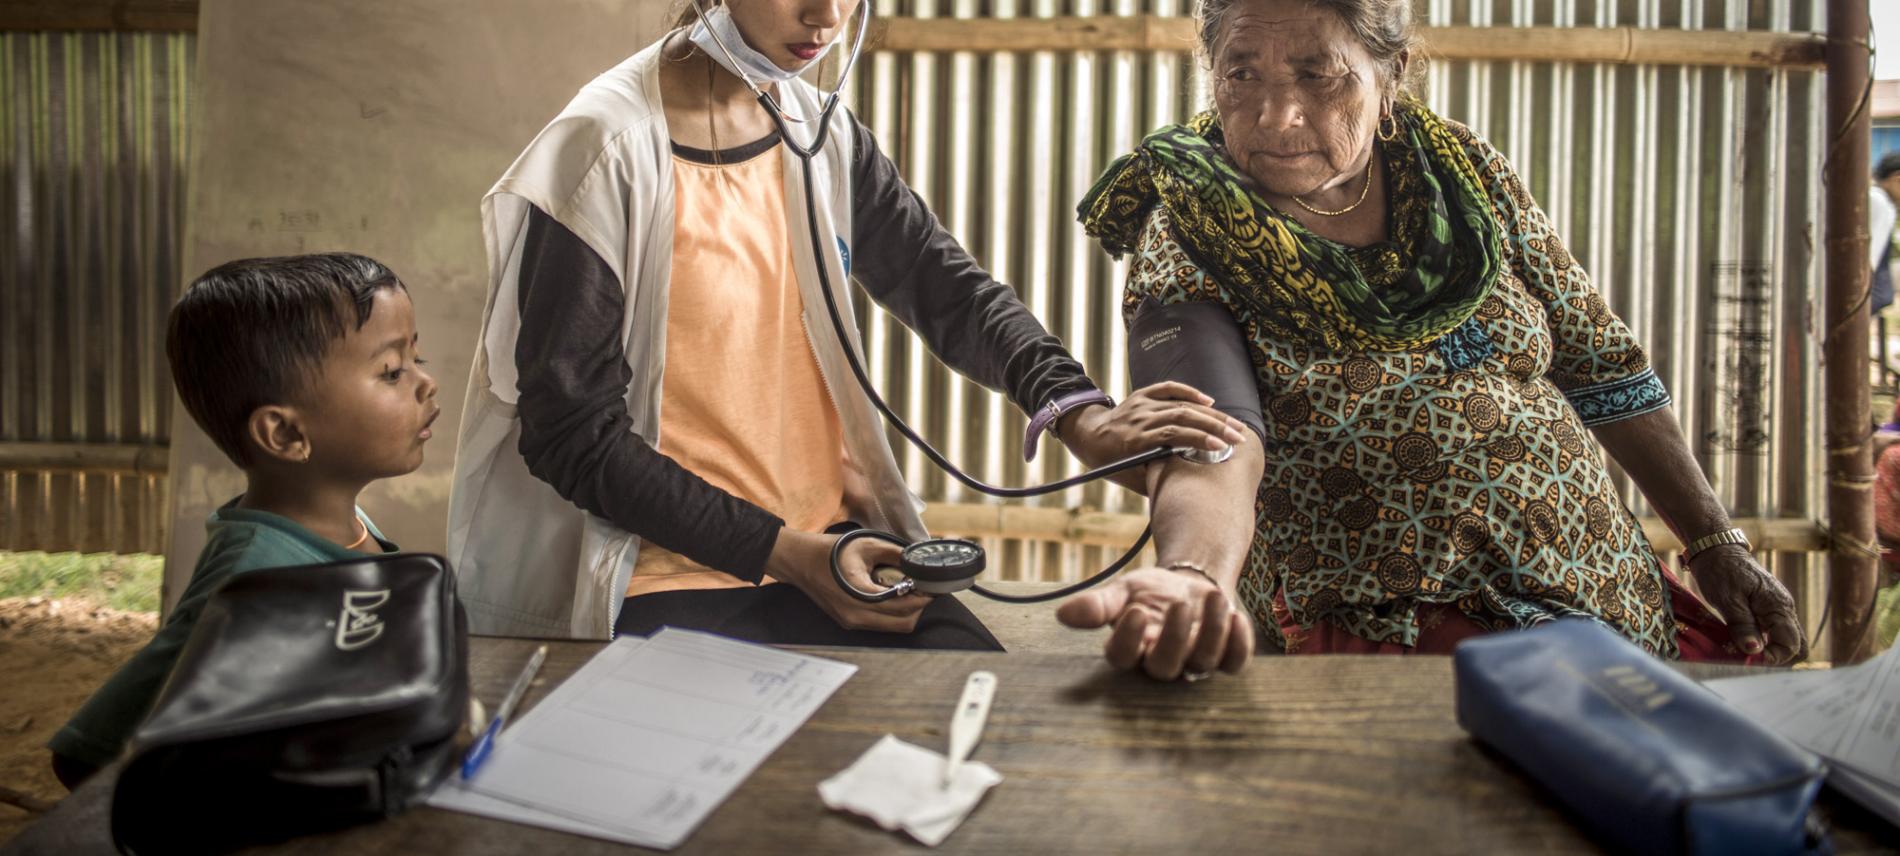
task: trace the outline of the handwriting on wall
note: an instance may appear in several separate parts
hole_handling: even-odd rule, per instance
[[[1772,419],[1771,373],[1774,365],[1772,287],[1773,265],[1762,261],[1728,261],[1711,264],[1715,316],[1708,328],[1712,346],[1705,366],[1717,381],[1710,423],[1702,438],[1706,449],[1765,456],[1770,448]]]
[[[244,229],[252,235],[278,234],[287,237],[294,242],[293,252],[309,252],[312,236],[327,234],[340,235],[369,233],[371,220],[366,214],[353,217],[326,216],[320,210],[304,209],[300,210],[281,210],[267,214],[260,214],[250,217]]]

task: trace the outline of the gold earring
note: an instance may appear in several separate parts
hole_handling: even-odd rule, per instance
[[[1395,116],[1388,111],[1380,118],[1377,130],[1377,137],[1384,142],[1391,142],[1399,136],[1399,128]],[[1386,127],[1389,121],[1392,129],[1388,132]]]
[[[311,452],[307,447],[302,456],[302,461],[306,463],[310,461],[311,457]]]

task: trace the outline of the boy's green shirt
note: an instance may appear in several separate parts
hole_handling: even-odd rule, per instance
[[[323,563],[369,555],[334,544],[287,518],[272,513],[235,507],[241,496],[213,512],[207,523],[208,539],[176,608],[154,637],[104,684],[46,744],[57,754],[97,767],[114,761],[157,698],[211,593],[234,576],[255,569]],[[357,514],[383,552],[397,551],[359,508]]]

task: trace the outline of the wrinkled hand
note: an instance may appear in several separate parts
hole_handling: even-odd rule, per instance
[[[1139,389],[1111,410],[1095,405],[1066,415],[1057,428],[1065,446],[1090,467],[1100,466],[1160,447],[1183,447],[1218,451],[1245,441],[1247,430],[1241,422],[1213,408],[1214,399],[1185,384],[1167,381]],[[1145,495],[1146,483],[1138,469],[1116,475],[1115,482]]]
[[[830,551],[840,536],[814,534],[782,529],[767,569],[774,578],[796,586],[840,626],[846,629],[898,633],[907,633],[914,630],[923,609],[931,602],[928,596],[914,594],[871,604],[856,599],[839,587],[830,570]],[[873,578],[873,570],[880,566],[898,567],[902,552],[898,546],[878,539],[862,538],[847,546],[841,557],[841,565],[845,578],[860,591],[873,592],[888,588]]]
[[[1057,609],[1057,618],[1067,626],[1087,629],[1112,625],[1114,629],[1105,646],[1105,658],[1117,669],[1139,668],[1157,680],[1177,680],[1186,672],[1205,674],[1217,669],[1231,673],[1240,671],[1252,655],[1255,632],[1245,612],[1233,608],[1226,594],[1213,581],[1198,573],[1158,568],[1144,568],[1124,574],[1107,584],[1070,598]]]
[[[1763,653],[1769,664],[1784,665],[1807,657],[1807,644],[1797,618],[1793,598],[1777,579],[1762,568],[1750,553],[1738,545],[1723,545],[1708,549],[1696,555],[1689,567],[1702,594],[1724,619],[1737,646],[1747,654]]]

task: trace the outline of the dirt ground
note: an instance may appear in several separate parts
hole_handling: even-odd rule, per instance
[[[0,752],[0,787],[49,803],[59,801],[67,792],[52,774],[44,743],[114,670],[152,637],[156,624],[155,614],[116,611],[80,599],[0,598],[0,688]],[[13,805],[0,803],[0,842],[8,841],[37,816]]]

